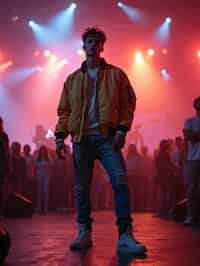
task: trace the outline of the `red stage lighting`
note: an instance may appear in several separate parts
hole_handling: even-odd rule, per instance
[[[156,52],[152,49],[148,49],[147,53],[149,56],[153,56],[155,53]]]

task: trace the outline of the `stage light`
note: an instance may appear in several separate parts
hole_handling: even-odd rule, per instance
[[[170,76],[166,69],[162,69],[161,72],[162,77],[163,75],[164,80],[166,80],[166,81],[170,80]]]
[[[39,67],[36,68],[37,71],[42,72],[43,70],[43,68],[39,66]]]
[[[198,51],[197,56],[200,57],[200,51]]]
[[[170,34],[170,30],[171,24],[172,19],[169,17],[167,17],[159,27],[156,32],[156,36],[158,39],[158,40],[162,41],[166,41],[168,38]]]
[[[68,61],[67,59],[63,59],[61,62],[62,65],[65,65],[69,62]]]
[[[6,70],[6,69],[12,65],[13,65],[13,62],[11,60],[7,61],[7,62],[0,65],[0,72],[2,72]]]
[[[48,139],[52,137],[54,137],[54,132],[50,129],[49,128],[46,134],[46,139]]]
[[[57,59],[57,57],[54,53],[52,56],[51,54],[51,59],[52,61],[56,61]]]
[[[47,57],[48,57],[52,54],[51,53],[49,50],[45,50],[44,52],[44,56]]]
[[[30,27],[34,27],[35,26],[35,22],[32,20],[30,21],[28,22],[30,23],[28,23]]]
[[[35,57],[38,57],[40,55],[40,51],[35,51],[34,54]]]
[[[167,73],[166,69],[162,69],[161,72],[162,75],[165,75]]]
[[[142,53],[138,51],[138,52],[135,53],[135,64],[139,65],[143,65],[144,64],[144,60],[143,55]]]
[[[14,22],[15,22],[20,19],[19,18],[18,16],[14,16],[10,18],[12,19],[11,20]]]
[[[164,20],[168,23],[169,23],[173,20],[169,17],[168,17]]]
[[[136,60],[143,60],[143,56],[141,52],[136,52],[135,55]]]
[[[73,9],[75,9],[77,7],[76,3],[72,3],[70,7]]]
[[[74,18],[77,5],[76,3],[71,3],[68,7],[56,14],[50,21],[48,25],[44,27],[45,34],[41,34],[40,38],[46,46],[47,43],[48,48],[50,44],[52,46],[48,49],[55,47],[57,44],[66,40],[66,36],[73,32],[74,26]]]
[[[162,48],[162,52],[165,56],[168,52],[168,50],[164,48],[163,50]]]
[[[15,68],[9,73],[9,78],[6,83],[7,83],[7,86],[16,86],[16,84],[24,81],[33,75],[38,72],[40,72],[44,69],[40,66],[35,66],[33,67]]]
[[[136,22],[134,21],[139,21],[144,17],[144,13],[139,9],[135,7],[124,4],[122,2],[118,2],[118,7],[120,7],[123,12],[133,21]]]
[[[148,49],[147,53],[149,56],[153,56],[155,53],[156,52],[152,49]]]

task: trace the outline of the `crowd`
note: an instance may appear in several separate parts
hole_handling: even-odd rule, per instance
[[[23,146],[18,142],[14,142],[8,145],[8,140],[2,126],[2,132],[4,132],[4,138],[3,143],[7,143],[8,151],[4,156],[4,161],[1,159],[4,165],[4,174],[2,173],[1,181],[3,189],[2,196],[5,200],[9,194],[15,192],[27,197],[32,200],[36,213],[46,213],[50,211],[56,211],[75,208],[73,157],[69,146],[67,144],[66,159],[62,160],[57,157],[55,150],[51,150],[42,144],[36,151],[31,151],[31,146],[27,144]],[[150,154],[147,146],[143,146],[139,151],[135,143],[129,144],[126,154],[124,154],[128,173],[130,194],[131,196],[130,202],[132,211],[155,211],[161,214],[169,212],[176,204],[177,202],[185,197],[184,166],[184,152],[185,148],[183,139],[179,136],[174,139],[169,139],[161,140],[159,147],[154,152],[152,157]],[[94,168],[93,181],[91,195],[92,201],[92,208],[95,210],[113,208],[113,192],[107,174],[101,165],[96,160]]]

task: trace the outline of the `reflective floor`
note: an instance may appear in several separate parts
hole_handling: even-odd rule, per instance
[[[27,266],[31,265],[40,266],[115,266],[141,265],[158,266],[200,266],[200,232],[193,228],[187,228],[180,224],[167,220],[163,220],[150,213],[138,213],[134,214],[134,225],[135,237],[147,246],[148,252],[146,257],[135,257],[125,254],[117,254],[116,249],[117,233],[114,214],[112,211],[100,211],[93,214],[94,219],[93,230],[93,246],[90,250],[81,252],[73,252],[69,250],[69,244],[76,234],[75,214],[63,214],[35,215],[29,219],[5,219],[0,222],[7,228],[12,240],[11,249],[4,265],[7,266]]]

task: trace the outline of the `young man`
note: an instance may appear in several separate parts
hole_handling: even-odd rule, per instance
[[[192,117],[186,120],[184,126],[183,132],[185,141],[187,142],[187,160],[185,172],[186,176],[187,192],[188,201],[187,208],[187,216],[184,222],[184,225],[191,225],[194,223],[195,213],[195,209],[197,205],[198,188],[200,183],[200,97],[198,97],[193,101],[193,106],[196,112],[195,116]]]
[[[90,194],[92,174],[95,159],[99,160],[108,173],[114,191],[115,209],[117,219],[116,223],[118,227],[119,237],[117,248],[118,251],[125,251],[130,253],[139,254],[146,252],[146,248],[132,237],[132,221],[129,202],[129,192],[126,169],[121,150],[125,143],[126,133],[130,130],[136,103],[136,96],[125,73],[120,69],[106,63],[104,59],[100,57],[106,38],[105,34],[97,28],[89,28],[82,34],[83,48],[86,54],[86,61],[82,63],[81,68],[70,75],[65,82],[57,111],[59,117],[55,132],[58,156],[63,157],[63,151],[65,150],[64,139],[71,133],[73,145],[73,154],[75,174],[75,185],[78,217],[79,233],[77,237],[70,245],[70,249],[82,249],[92,246],[92,236],[91,238],[92,226]]]
[[[4,191],[4,181],[5,177],[8,173],[9,169],[9,140],[8,135],[4,132],[3,125],[3,120],[0,116],[0,215],[4,214],[3,213],[3,209]]]

